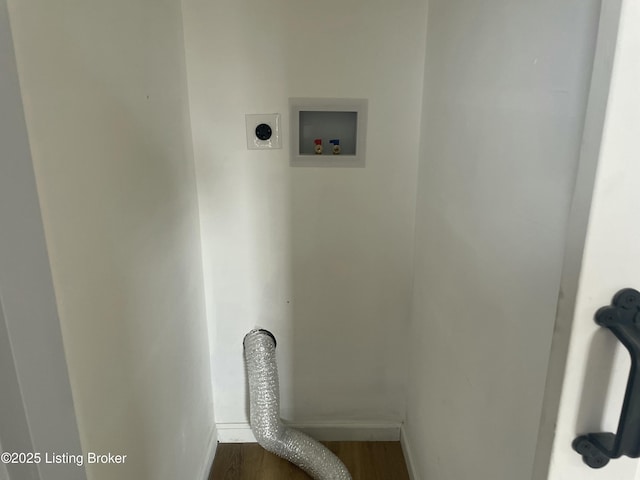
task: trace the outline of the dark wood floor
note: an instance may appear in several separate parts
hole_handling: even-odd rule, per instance
[[[252,443],[236,444],[219,444],[217,450],[209,480],[307,480],[311,478],[301,470],[290,463],[266,451],[257,444]],[[342,460],[352,476],[353,480],[410,480],[401,447],[399,442],[322,442]]]

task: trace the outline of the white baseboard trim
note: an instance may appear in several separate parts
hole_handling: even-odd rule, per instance
[[[218,432],[218,439],[220,443],[256,443],[256,439],[251,430],[249,425],[245,423],[218,423],[216,427]]]
[[[414,460],[414,456],[411,449],[404,425],[402,424],[401,431],[400,441],[407,466],[408,472],[409,472],[410,480],[421,480],[416,471],[416,465]]]
[[[200,474],[197,478],[204,480],[208,480],[213,463],[216,452],[218,441],[219,441],[216,426],[214,425],[211,430],[207,444],[207,447],[205,452],[204,461]]]
[[[374,422],[343,422],[339,423],[311,422],[286,422],[290,427],[300,430],[314,438],[320,441],[396,441],[400,440],[401,423],[393,422],[386,423]],[[248,423],[217,423],[218,439],[219,443],[255,443],[256,441]]]

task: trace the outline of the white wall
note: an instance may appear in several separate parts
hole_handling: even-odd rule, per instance
[[[0,463],[0,480],[10,480],[9,477],[9,475],[6,467],[4,464]],[[4,452],[1,445],[0,446],[0,452]]]
[[[618,33],[613,27],[608,29],[609,38],[603,38],[603,43],[615,45],[615,58],[611,75],[610,89],[604,88],[603,93],[609,95],[605,112],[589,112],[605,120],[600,143],[595,149],[585,150],[584,155],[596,155],[598,163],[573,316],[571,336],[550,467],[548,480],[568,480],[578,478],[586,480],[607,479],[634,480],[639,461],[625,457],[611,462],[601,470],[593,470],[584,465],[580,456],[572,450],[571,444],[577,435],[593,432],[616,431],[629,368],[629,356],[610,332],[597,326],[593,320],[595,312],[601,307],[608,305],[616,292],[624,287],[640,288],[640,273],[636,259],[640,254],[640,247],[637,241],[640,230],[635,220],[640,197],[637,183],[640,167],[637,160],[638,142],[640,135],[640,95],[637,86],[640,81],[640,67],[637,60],[640,53],[640,33],[637,28],[640,17],[640,5],[635,1],[623,0]],[[617,22],[617,17],[611,16],[611,22]]]
[[[0,381],[3,387],[3,394],[0,398],[0,406],[2,414],[0,416],[0,430],[2,434],[1,440],[7,446],[6,450],[0,446],[1,451],[34,451],[29,432],[25,409],[20,390],[16,373],[3,311],[0,304]],[[26,478],[39,478],[36,465],[17,465],[10,465],[15,475],[20,475]],[[8,480],[8,473],[6,465],[0,462],[0,480]]]
[[[0,383],[2,390],[0,397],[0,429],[3,446],[9,452],[44,452],[63,451],[77,454],[81,451],[80,442],[56,304],[30,150],[6,1],[0,0],[0,159]],[[69,464],[55,465],[44,463],[38,464],[7,464],[7,470],[14,479],[86,480],[84,468]]]
[[[429,3],[424,112],[417,212],[415,273],[406,442],[414,458],[416,478],[439,480],[477,479],[528,480],[531,476],[562,263],[566,225],[576,172],[598,14],[599,2],[517,2],[494,0],[489,2],[433,0]]]
[[[203,478],[213,426],[213,417],[198,224],[198,213],[187,106],[183,38],[179,1],[134,0],[61,2],[9,0],[9,7],[28,129],[70,377],[83,450],[127,454],[127,462],[120,466],[88,466],[89,479],[148,479]]]
[[[217,424],[247,424],[245,377],[241,339],[255,324],[272,330],[278,339],[283,418],[300,422],[400,422],[404,415],[406,379],[406,340],[410,298],[412,241],[426,18],[426,3],[421,0],[404,0],[386,3],[362,0],[347,2],[228,0],[219,1],[183,0],[191,112],[202,219],[206,286],[212,331],[215,404]],[[289,147],[268,152],[246,150],[244,114],[282,112],[285,146],[289,143],[288,97],[352,97],[369,99],[367,166],[363,169],[289,168]]]

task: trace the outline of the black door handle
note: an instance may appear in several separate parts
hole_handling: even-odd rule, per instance
[[[583,456],[584,463],[593,468],[600,468],[604,466],[613,458],[618,458],[624,455],[633,458],[640,458],[640,373],[638,366],[640,359],[640,292],[630,288],[621,290],[616,294],[610,306],[600,308],[595,315],[595,320],[598,325],[608,328],[629,351],[631,359],[631,366],[623,404],[616,434],[610,433],[591,433],[577,437],[572,444],[574,450]]]

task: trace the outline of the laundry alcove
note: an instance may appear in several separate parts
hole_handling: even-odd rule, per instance
[[[400,441],[411,478],[531,480],[537,462],[548,464],[539,442],[558,299],[567,266],[585,242],[572,228],[576,202],[587,212],[592,190],[585,168],[585,128],[599,139],[603,129],[584,124],[597,92],[606,98],[593,58],[611,61],[597,35],[620,11],[621,2],[431,0],[291,2],[176,0],[155,3],[147,0],[67,2],[0,0],[3,38],[11,38],[25,120],[79,432],[83,450],[128,453],[130,461],[120,466],[84,466],[92,479],[206,478],[217,443],[252,442],[242,338],[252,328],[266,328],[277,336],[281,416],[286,423],[324,441]],[[295,167],[292,157],[313,158],[309,136],[298,133],[298,152],[292,151],[291,99],[357,99],[366,120],[366,137],[351,132],[355,108],[337,112],[349,138],[340,154],[356,168]],[[280,113],[283,148],[247,150],[245,115]],[[314,108],[302,109],[310,126],[325,122]],[[334,131],[324,124],[319,135],[334,141]]]

